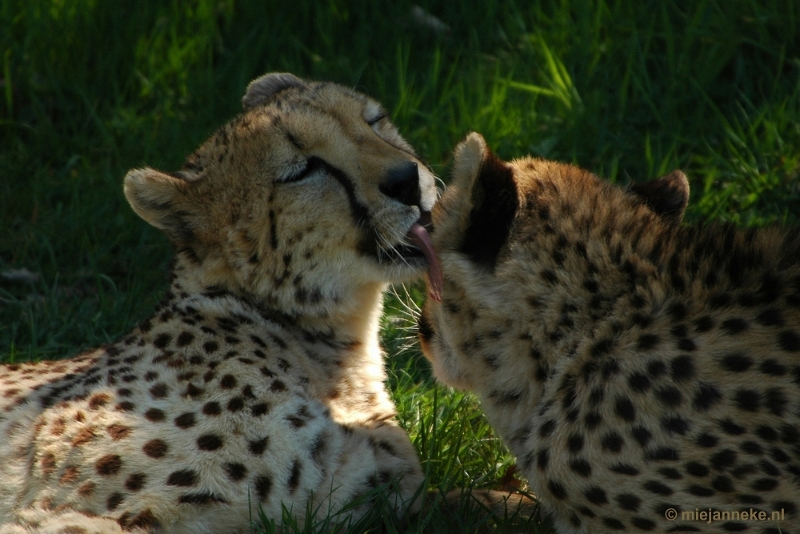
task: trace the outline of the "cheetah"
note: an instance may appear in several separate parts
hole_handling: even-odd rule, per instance
[[[688,180],[680,171],[624,189],[573,166],[530,157],[504,163],[490,152],[481,136],[473,132],[455,150],[453,181],[433,210],[433,244],[443,272],[441,300],[428,299],[418,320],[421,346],[440,382],[476,393],[493,428],[509,448],[559,533],[654,532],[749,532],[761,534],[797,534],[800,523],[800,230],[794,228],[737,229],[727,224],[681,225],[689,194]]]
[[[130,170],[124,180],[124,193],[135,213],[166,234],[176,250],[168,296],[153,314],[116,342],[65,360],[4,365],[0,374],[0,532],[163,532],[176,533],[247,532],[259,509],[279,524],[285,507],[302,521],[308,510],[329,514],[362,497],[381,491],[398,515],[419,509],[416,493],[424,477],[414,448],[396,419],[395,407],[387,391],[378,332],[383,293],[388,284],[423,277],[431,252],[427,228],[437,193],[433,174],[399,133],[377,101],[340,85],[303,80],[287,73],[270,73],[250,83],[243,98],[244,111],[212,135],[177,172],[167,173],[148,168]],[[351,517],[362,514],[369,504],[362,501]]]

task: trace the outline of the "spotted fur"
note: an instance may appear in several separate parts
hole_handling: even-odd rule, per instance
[[[385,284],[421,277],[426,265],[423,254],[405,238],[410,226],[427,218],[436,196],[433,176],[395,129],[378,103],[342,86],[304,81],[288,74],[269,74],[251,83],[244,98],[245,111],[218,131],[191,156],[179,172],[165,173],[148,168],[130,171],[125,179],[125,194],[136,213],[166,233],[176,249],[172,284],[166,299],[151,316],[118,341],[67,360],[5,365],[0,370],[0,532],[249,532],[249,520],[262,508],[266,516],[281,522],[282,506],[304,518],[307,508],[326,515],[381,486],[399,514],[418,507],[413,498],[422,479],[420,464],[405,432],[398,426],[387,390],[377,327]],[[362,514],[368,502],[353,511]]]
[[[491,154],[479,134],[472,134],[456,149],[454,179],[435,208],[433,241],[445,275],[442,303],[428,299],[419,322],[421,344],[440,381],[478,393],[490,422],[513,453],[559,533],[650,532],[749,532],[763,534],[796,533],[800,520],[800,230],[796,228],[737,229],[728,225],[680,226],[688,195],[688,182],[680,172],[625,190],[570,165],[529,158],[504,163]],[[721,511],[782,513],[782,521],[735,520],[695,521],[680,512]],[[671,508],[678,518],[665,518]]]

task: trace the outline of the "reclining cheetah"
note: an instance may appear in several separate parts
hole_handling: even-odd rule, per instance
[[[491,423],[509,447],[560,533],[645,532],[751,532],[765,534],[800,533],[800,230],[775,228],[738,230],[726,225],[687,227],[679,226],[688,198],[688,182],[680,171],[626,191],[572,166],[528,158],[505,163],[492,156],[479,134],[472,134],[456,150],[453,182],[433,210],[433,241],[444,275],[441,302],[429,298],[419,322],[421,344],[440,381],[477,392]]]
[[[303,516],[308,504],[326,514],[383,484],[397,512],[417,509],[414,496],[423,477],[414,448],[395,420],[395,410],[384,384],[385,375],[377,333],[385,285],[423,275],[430,246],[424,226],[437,196],[433,176],[399,134],[377,102],[341,86],[303,81],[289,74],[273,73],[251,82],[243,99],[245,111],[204,143],[177,173],[163,173],[149,168],[133,170],[125,177],[125,194],[133,209],[146,221],[165,232],[176,248],[171,288],[163,304],[128,335],[111,344],[67,360],[2,366],[0,383],[0,532],[247,532],[258,507],[280,523],[282,505]]]

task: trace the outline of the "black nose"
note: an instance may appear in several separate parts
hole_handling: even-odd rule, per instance
[[[409,161],[407,161],[390,170],[386,178],[378,187],[382,193],[407,205],[419,205],[421,198],[418,169],[417,163]]]

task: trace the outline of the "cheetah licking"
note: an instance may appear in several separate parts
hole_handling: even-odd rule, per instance
[[[249,518],[261,510],[279,523],[284,506],[302,518],[308,509],[326,514],[382,486],[398,514],[419,508],[414,498],[423,476],[415,451],[397,420],[387,389],[377,328],[386,284],[421,277],[432,255],[425,227],[436,196],[434,178],[374,100],[338,85],[303,81],[290,74],[274,72],[251,83],[243,100],[245,111],[211,137],[173,174],[147,168],[130,171],[125,179],[125,195],[136,213],[166,234],[176,249],[171,287],[161,307],[126,336],[111,344],[62,361],[4,365],[0,373],[0,532],[250,532]],[[352,512],[362,514],[368,502]]]

